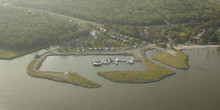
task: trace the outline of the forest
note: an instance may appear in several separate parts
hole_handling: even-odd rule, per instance
[[[0,6],[0,47],[15,50],[26,50],[34,48],[43,47],[41,46],[49,45],[62,42],[62,41],[66,41],[70,39],[73,39],[82,35],[88,35],[89,31],[87,27],[82,28],[78,26],[78,24],[70,22],[67,20],[59,18],[52,17],[49,15],[43,12],[36,11],[30,10],[11,8]]]
[[[122,25],[139,25],[143,26],[150,25],[156,25],[165,24],[164,20],[168,20],[170,22],[174,24],[192,22],[199,22],[203,21],[206,22],[211,20],[215,20],[220,18],[220,4],[219,0],[17,0],[14,4],[18,6],[28,7],[41,9],[46,10],[78,18],[104,24],[104,23]]]
[[[110,32],[109,37],[112,31],[121,35],[129,36],[143,41],[152,42],[159,41],[166,42],[168,37],[173,39],[177,43],[182,43],[190,39],[200,33],[204,29],[214,28],[213,31],[209,31],[208,33],[201,37],[204,42],[210,41],[220,41],[219,33],[220,21],[220,4],[219,0],[91,0],[19,0],[11,0],[1,0],[0,4],[8,3],[10,2],[11,7],[0,5],[0,47],[16,50],[29,49],[53,44],[64,45],[70,41],[75,42],[76,39],[82,36],[88,36],[92,28],[88,25],[82,26],[63,18],[52,16],[45,11],[45,10],[61,14],[102,24],[107,31],[106,33]],[[165,21],[167,21],[174,26],[162,27],[166,25]],[[32,10],[32,8],[41,9],[42,11]],[[149,26],[156,26],[160,26],[157,28],[152,28]],[[21,8],[26,7],[28,8]]]

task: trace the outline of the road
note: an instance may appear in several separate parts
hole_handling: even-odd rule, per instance
[[[103,25],[98,23],[86,20],[80,19],[74,17],[61,14],[45,10],[33,8],[18,6],[16,6],[12,4],[12,1],[9,1],[9,2],[2,4],[5,6],[16,8],[24,9],[32,11],[36,11],[44,13],[47,13],[51,15],[55,16],[59,18],[63,18],[68,20],[72,20],[72,21],[77,23],[88,24],[86,23],[98,26],[103,26]]]

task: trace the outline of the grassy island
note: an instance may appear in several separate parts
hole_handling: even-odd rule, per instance
[[[166,53],[166,52],[153,55],[152,58],[160,62],[176,68],[179,69],[187,69],[188,67],[188,59],[187,55],[180,51],[176,50],[175,49],[175,53],[177,54],[173,55],[169,53]]]
[[[144,49],[139,51],[141,52],[141,54],[143,57],[142,61],[147,68],[145,71],[108,71],[98,72],[99,75],[105,78],[115,82],[126,83],[140,83],[153,82],[158,81],[166,77],[174,74],[175,73],[170,70],[156,64],[155,64],[147,59],[145,56],[145,51],[148,51]]]
[[[47,54],[41,55],[41,57],[33,59],[29,64],[27,70],[28,74],[34,77],[39,78],[43,78],[52,80],[66,83],[70,83],[81,87],[90,88],[96,88],[102,86],[100,85],[95,83],[83,77],[82,77],[76,73],[72,72],[65,72],[69,74],[65,74],[64,72],[57,72],[43,71],[39,71],[39,69],[42,63],[50,53],[45,53]]]

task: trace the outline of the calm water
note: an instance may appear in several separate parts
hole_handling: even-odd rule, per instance
[[[220,73],[219,75],[220,67],[220,49],[214,48],[210,49],[205,49],[185,50],[184,52],[189,55],[189,62],[190,70],[178,70],[168,67],[178,74],[167,78],[159,82],[143,84],[125,84],[115,83],[98,76],[96,72],[102,70],[109,70],[109,68],[116,70],[141,70],[145,67],[140,63],[131,66],[126,64],[119,64],[119,66],[112,65],[110,66],[97,67],[95,68],[91,66],[91,61],[94,56],[84,57],[48,57],[40,70],[68,71],[69,70],[76,72],[89,79],[102,85],[102,87],[95,89],[88,89],[68,84],[56,82],[44,79],[40,79],[31,77],[26,74],[26,65],[32,60],[35,53],[31,54],[9,61],[0,60],[0,110],[60,110],[60,109],[67,110],[71,109],[75,110],[147,110],[218,110],[220,107]],[[157,51],[148,51],[147,56],[149,59],[152,54],[157,53]],[[46,50],[43,50],[37,53],[43,53]],[[95,56],[99,58],[103,56]],[[161,64],[155,61],[153,61],[156,63]]]

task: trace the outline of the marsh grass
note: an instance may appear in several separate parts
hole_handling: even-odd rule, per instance
[[[176,50],[175,49],[176,55],[174,55],[167,53],[166,52],[153,55],[152,58],[160,62],[176,68],[181,69],[187,69],[188,67],[188,58],[186,54],[180,51]]]

